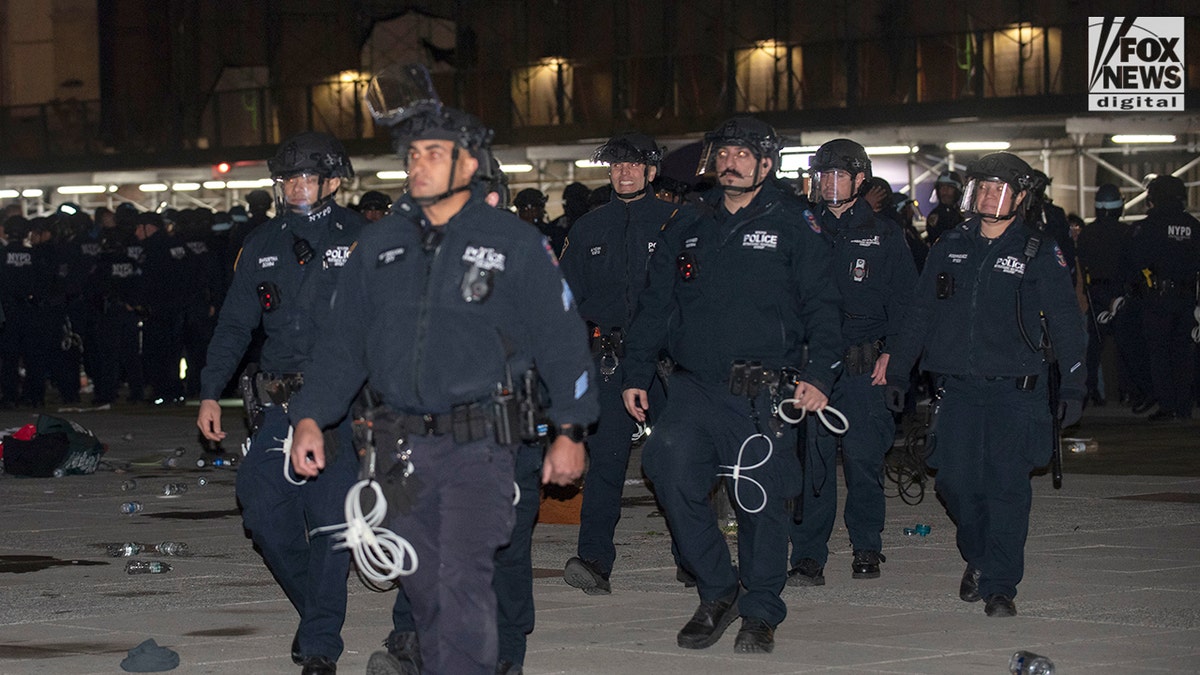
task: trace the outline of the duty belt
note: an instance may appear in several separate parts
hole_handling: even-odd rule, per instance
[[[600,358],[599,372],[607,381],[615,372],[625,354],[623,329],[619,327],[613,327],[606,333],[602,332],[600,326],[589,322],[589,344],[592,354]]]
[[[1037,374],[1018,376],[982,376],[960,375],[957,374],[944,376],[961,381],[982,380],[989,382],[996,382],[1009,380],[1013,381],[1016,389],[1023,391],[1031,391],[1035,389],[1038,378]]]
[[[843,367],[849,375],[859,375],[871,373],[878,358],[882,352],[883,343],[881,340],[871,341],[849,346],[843,356]]]
[[[1151,285],[1151,289],[1156,293],[1162,295],[1183,296],[1190,295],[1193,290],[1192,284],[1166,279],[1155,279]]]
[[[455,441],[462,443],[475,441],[489,436],[492,432],[492,412],[489,404],[477,402],[453,406],[450,413],[434,414],[417,414],[395,413],[389,421],[395,425],[394,429],[400,434],[410,436],[433,436],[452,435]]]

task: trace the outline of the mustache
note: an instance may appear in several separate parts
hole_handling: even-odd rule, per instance
[[[734,168],[730,167],[720,173],[719,178],[729,175],[733,176],[737,178],[742,178],[746,177]]]

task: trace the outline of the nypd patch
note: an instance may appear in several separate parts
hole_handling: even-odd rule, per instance
[[[818,234],[822,233],[822,230],[814,214],[808,209],[804,209],[803,215],[811,230]]]
[[[349,258],[351,247],[347,245],[331,247],[324,252],[323,261],[324,268],[328,269],[332,267],[343,267]]]
[[[1062,251],[1056,243],[1053,248],[1056,260],[1061,267],[1065,268],[1067,267],[1067,263],[1064,256]]]

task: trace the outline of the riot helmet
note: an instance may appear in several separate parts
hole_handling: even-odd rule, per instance
[[[266,191],[261,189],[256,189],[248,193],[245,199],[251,213],[256,215],[265,214],[270,209],[274,202],[272,195]]]
[[[547,203],[548,199],[546,195],[540,191],[534,188],[525,188],[516,194],[513,200],[513,204],[521,218],[531,223],[540,220],[544,214],[544,209]]]
[[[1095,196],[1094,202],[1095,212],[1097,217],[1118,217],[1123,213],[1124,205],[1124,199],[1118,187],[1110,183],[1106,183],[1098,186]]]
[[[231,220],[231,223],[235,223],[240,224],[248,222],[249,218],[245,207],[240,205],[234,205],[229,209],[228,214]]]
[[[663,153],[652,137],[638,132],[627,132],[613,137],[594,151],[593,162],[609,164],[610,179],[616,195],[623,200],[632,200],[651,191],[650,183],[654,178],[661,164]],[[628,184],[638,182],[632,173],[638,171],[635,165],[640,165],[641,185],[624,192],[620,192],[623,182],[629,187],[635,187]]]
[[[359,198],[357,209],[361,213],[371,221],[376,221],[383,217],[390,209],[392,200],[389,196],[379,191],[372,190],[365,193]],[[375,212],[370,216],[366,215],[369,212]]]
[[[960,201],[964,187],[964,183],[961,174],[955,171],[951,171],[947,170],[940,173],[935,182],[934,187],[938,202],[945,205],[957,207]]]
[[[1186,203],[1187,193],[1187,188],[1180,178],[1169,174],[1156,176],[1148,182],[1147,187],[1148,196],[1153,208],[1160,208],[1164,210],[1175,211],[1183,210]]]
[[[312,213],[321,209],[331,202],[343,178],[353,177],[354,173],[350,160],[341,142],[328,134],[309,131],[292,136],[281,144],[275,156],[268,160],[268,167],[274,182],[276,211],[277,215],[290,211],[305,214]]]
[[[986,219],[1003,220],[1015,217],[1023,200],[1036,188],[1033,170],[1025,161],[1010,153],[998,152],[985,155],[968,166],[967,183],[963,193],[961,209],[964,213],[976,214]]]
[[[810,160],[810,175],[811,179],[810,200],[814,203],[822,201],[828,206],[835,207],[851,202],[865,191],[872,176],[871,160],[862,145],[850,139],[841,138],[826,142],[819,147]]]
[[[756,118],[747,116],[738,116],[727,120],[718,128],[705,134],[703,147],[696,175],[718,170],[718,160],[727,161],[738,158],[736,153],[731,153],[728,148],[744,148],[755,160],[749,186],[720,184],[725,193],[742,194],[755,191],[777,170],[782,142],[772,126]],[[723,174],[732,175],[736,178],[744,178],[735,167],[730,166],[720,170],[717,179],[720,183]],[[770,169],[764,169],[763,160],[770,160]]]
[[[510,194],[507,175],[501,170],[499,161],[493,156],[487,168],[481,165],[476,174],[476,179],[484,185],[489,195],[494,193],[496,196],[494,205],[489,198],[487,201],[494,207],[506,211],[510,211]]]

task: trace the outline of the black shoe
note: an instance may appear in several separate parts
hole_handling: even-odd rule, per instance
[[[981,600],[978,586],[981,574],[980,570],[975,568],[968,564],[963,574],[960,585],[959,594],[961,600],[972,603]]]
[[[823,575],[823,567],[813,559],[809,558],[805,558],[800,560],[798,564],[788,571],[786,583],[789,586],[793,586],[808,587],[825,585],[825,579]]]
[[[522,666],[505,660],[500,660],[497,664],[495,671],[495,675],[522,675],[523,671]]]
[[[1157,401],[1151,398],[1144,398],[1139,402],[1134,404],[1130,411],[1133,413],[1139,415],[1148,411],[1156,405]]]
[[[1017,612],[1013,599],[1003,594],[994,594],[987,597],[985,608],[985,614],[990,617],[1010,617],[1015,616]]]
[[[677,634],[677,643],[679,647],[689,649],[704,649],[716,643],[729,625],[739,616],[737,602],[740,592],[740,585],[734,591],[725,597],[710,601],[702,601],[693,616]]]
[[[595,562],[584,560],[578,557],[572,557],[566,563],[563,575],[565,581],[571,586],[582,590],[589,595],[604,595],[611,594],[611,587],[608,575],[601,573]]]
[[[871,579],[880,577],[880,562],[886,562],[886,558],[879,551],[859,551],[855,550],[852,565],[852,578],[859,579]]]
[[[676,580],[681,583],[687,588],[691,588],[697,586],[697,581],[694,575],[693,575],[681,566],[677,566]]]
[[[337,670],[336,662],[324,656],[314,656],[306,657],[301,664],[302,668],[301,675],[334,675]]]
[[[740,653],[771,653],[774,648],[774,628],[762,619],[751,617],[745,617],[735,640],[734,651]]]
[[[1145,418],[1148,423],[1171,423],[1183,420],[1173,412],[1161,409]]]
[[[387,651],[377,651],[370,656],[366,670],[366,675],[419,675],[419,669],[410,662],[402,662]]]
[[[299,666],[305,658],[300,650],[298,631],[294,636],[292,643],[291,642],[290,654],[292,661]]]
[[[419,675],[423,663],[417,633],[413,631],[399,631],[393,630],[383,644],[388,651],[373,653],[368,663],[367,675]]]

